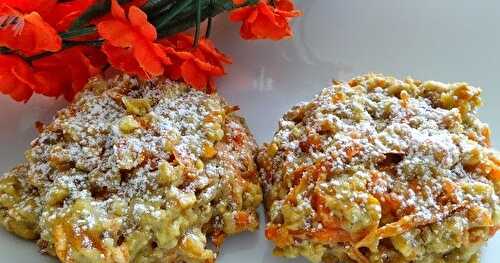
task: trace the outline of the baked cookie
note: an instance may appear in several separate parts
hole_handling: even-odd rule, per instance
[[[125,75],[109,81],[98,79],[90,81],[86,90],[68,107],[58,112],[54,121],[41,129],[40,133],[26,153],[26,160],[0,179],[0,219],[6,229],[24,238],[37,240],[42,252],[56,256],[63,262],[214,262],[217,252],[207,244],[219,247],[225,236],[257,229],[258,221],[256,210],[262,199],[260,184],[254,159],[257,146],[243,119],[235,114],[239,107],[227,105],[218,95],[207,95],[181,84],[164,80],[141,82]]]
[[[477,118],[476,110],[481,104],[479,89],[463,83],[447,84],[431,81],[425,82],[409,79],[403,81],[380,75],[370,74],[355,78],[347,83],[335,82],[332,87],[325,89],[310,102],[297,105],[284,115],[272,140],[259,151],[258,162],[263,182],[267,216],[266,237],[275,243],[275,254],[290,257],[303,256],[315,262],[478,262],[478,250],[500,228],[500,156],[490,148],[490,129]]]

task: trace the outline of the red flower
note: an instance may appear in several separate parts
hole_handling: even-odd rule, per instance
[[[130,7],[134,6],[137,7],[141,7],[147,3],[149,1],[147,0],[133,0],[131,1],[121,5],[122,8],[127,12],[129,12]],[[90,24],[96,25],[103,21],[108,20],[113,18],[113,15],[110,13],[108,13],[102,16],[99,16],[95,18],[90,21]]]
[[[3,3],[19,11],[24,13],[37,12],[46,22],[52,26],[59,32],[67,30],[72,23],[86,10],[97,1],[95,0],[78,0],[62,1],[58,2],[57,0],[3,0]]]
[[[279,40],[290,37],[293,35],[289,22],[289,18],[300,16],[301,12],[296,10],[292,1],[290,0],[277,0],[274,7],[269,4],[265,0],[261,0],[256,6],[248,6],[237,9],[231,12],[230,16],[230,20],[237,22],[242,20],[243,24],[240,30],[240,34],[243,39],[266,39]]]
[[[129,73],[139,75],[144,78],[162,75],[164,71],[164,65],[171,63],[165,52],[160,45],[154,42],[157,36],[155,27],[147,21],[147,15],[136,6],[130,6],[127,19],[124,9],[120,6],[116,0],[112,0],[112,18],[99,22],[97,26],[98,32],[106,41],[102,50],[107,55],[108,59],[113,66]],[[132,62],[134,66],[127,65]]]
[[[197,47],[193,49],[193,37],[187,34],[177,34],[177,35],[162,41],[166,51],[172,57],[173,65],[167,67],[166,73],[168,77],[174,80],[181,79],[195,88],[210,93],[216,90],[215,84],[212,77],[225,75],[224,64],[231,64],[231,60],[215,48],[210,40],[206,39],[201,39]]]
[[[144,5],[149,1],[147,0],[133,0],[128,4],[131,6],[135,6],[140,7]]]
[[[51,12],[56,4],[57,4],[57,0],[2,0],[2,3],[6,5],[23,13],[27,13],[36,12],[40,14],[43,17]]]
[[[22,101],[27,102],[33,93],[34,81],[32,76],[33,72],[29,65],[23,60],[19,57],[14,55],[0,55],[0,92],[4,94],[9,95],[16,101]]]
[[[147,78],[147,74],[138,63],[133,54],[132,49],[126,49],[114,46],[108,43],[104,43],[101,49],[104,54],[106,55],[109,62],[113,67],[129,74],[134,75],[140,76],[142,78]]]
[[[18,50],[22,53],[29,56],[37,54],[44,51],[50,51],[54,52],[60,50],[62,46],[62,41],[55,30],[48,23],[47,24],[37,12],[32,12],[28,14],[23,14],[12,8],[4,4],[0,4],[0,17],[6,17],[11,18],[12,22],[10,23],[15,25],[0,28],[0,46],[7,47],[14,50]]]
[[[71,1],[67,1],[61,2],[56,4],[49,14],[44,14],[41,16],[59,32],[66,31],[78,17],[84,13],[90,6],[94,4],[96,0],[75,0]]]
[[[55,97],[62,95],[68,100],[72,100],[76,94],[84,87],[90,77],[100,74],[103,67],[106,63],[106,59],[98,48],[85,46],[73,47],[43,58],[37,60],[32,63],[35,71],[34,77],[37,84],[34,88],[35,92],[48,96]]]

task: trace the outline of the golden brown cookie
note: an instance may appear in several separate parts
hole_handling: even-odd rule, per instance
[[[214,262],[217,252],[208,246],[209,242],[218,248],[226,236],[245,231],[254,231],[258,226],[257,208],[263,199],[254,159],[256,144],[243,119],[234,113],[239,109],[227,104],[218,95],[208,95],[194,90],[182,84],[163,80],[141,82],[128,76],[121,76],[109,81],[95,79],[88,83],[88,87],[70,106],[58,112],[54,121],[41,129],[40,134],[26,153],[26,161],[0,179],[0,217],[6,229],[24,238],[37,240],[42,251],[58,257],[62,262]]]
[[[500,158],[490,147],[490,129],[478,119],[476,111],[480,104],[480,89],[462,83],[446,84],[433,81],[401,80],[380,75],[370,74],[355,78],[347,83],[336,82],[309,102],[297,105],[284,115],[272,140],[259,151],[258,161],[263,182],[268,221],[265,236],[275,243],[275,254],[290,257],[303,256],[315,262],[477,262],[479,249],[500,227]]]

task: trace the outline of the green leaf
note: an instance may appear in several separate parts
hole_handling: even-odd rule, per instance
[[[173,7],[171,8],[167,14],[160,19],[159,20],[156,26],[157,29],[161,29],[167,25],[167,24],[187,7],[192,4],[192,0],[183,0],[175,3]]]
[[[73,30],[71,30],[66,32],[60,33],[60,37],[63,39],[70,39],[76,37],[88,35],[92,34],[96,32],[96,28],[95,26],[91,26],[89,27],[80,28]]]
[[[166,6],[173,4],[176,0],[149,0],[142,8],[148,15],[156,12],[159,10],[160,10]]]
[[[159,38],[176,34],[177,33],[182,32],[196,25],[196,10],[194,5],[186,5],[185,10],[181,10],[173,17],[163,24],[161,27],[156,23]],[[232,0],[213,0],[212,2],[213,6],[211,6],[209,1],[205,0],[202,3],[202,8],[201,21],[204,21],[210,17],[215,16],[225,11],[229,11],[240,7],[254,4],[258,2],[258,0],[247,0],[243,5],[237,6],[233,4]],[[187,2],[190,2],[194,0],[184,0]],[[185,16],[177,15],[180,14],[185,13]],[[166,19],[163,16],[162,19]]]

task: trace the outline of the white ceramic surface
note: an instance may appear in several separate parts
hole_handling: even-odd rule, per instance
[[[296,37],[291,40],[282,42],[251,42],[240,40],[237,25],[229,23],[224,18],[218,19],[213,37],[218,47],[234,59],[234,64],[229,67],[229,75],[219,81],[220,92],[231,102],[241,106],[241,113],[245,116],[259,143],[270,139],[283,112],[299,101],[308,100],[323,87],[327,86],[332,78],[346,80],[353,76],[368,72],[378,72],[400,77],[411,76],[422,80],[433,79],[443,81],[464,81],[483,88],[485,105],[480,112],[482,119],[491,125],[494,144],[500,147],[500,122],[498,118],[500,94],[500,1],[492,0],[473,1],[467,0],[420,0],[416,1],[388,0],[296,0],[305,15],[294,23]],[[63,106],[65,102],[36,97],[26,105],[17,104],[2,96],[0,100],[0,170],[5,171],[22,160],[24,151],[35,134],[33,123],[38,120],[48,121],[56,110]],[[219,263],[287,262],[306,262],[301,259],[287,261],[271,256],[271,244],[264,239],[262,226],[258,233],[245,234],[230,238],[224,245]],[[34,245],[0,230],[0,262],[56,262],[52,259],[39,255]],[[482,263],[499,263],[500,253],[500,234],[491,240],[483,252]]]

